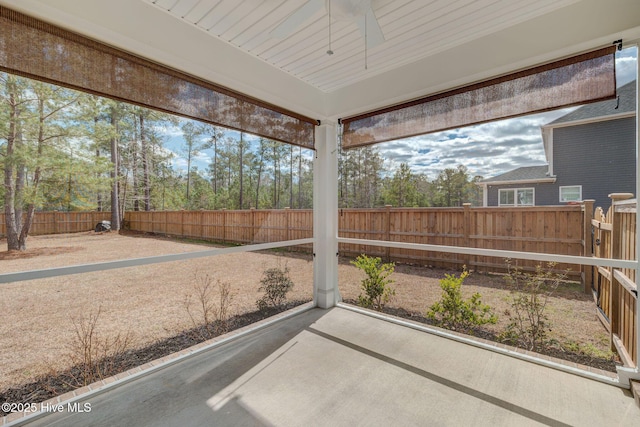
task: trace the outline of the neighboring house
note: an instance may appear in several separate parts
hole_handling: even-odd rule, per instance
[[[636,81],[618,88],[618,99],[585,105],[541,127],[547,165],[522,167],[479,182],[483,190],[483,206],[513,206],[562,205],[587,199],[595,199],[595,205],[607,209],[610,205],[609,194],[626,192],[635,194],[636,147],[635,105]]]

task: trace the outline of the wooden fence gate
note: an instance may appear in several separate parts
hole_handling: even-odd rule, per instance
[[[638,362],[637,357],[637,301],[638,295],[636,281],[636,271],[632,269],[622,269],[607,267],[594,267],[593,286],[594,299],[598,308],[599,318],[610,333],[612,349],[617,351],[626,366],[636,366]],[[605,215],[601,208],[596,209],[592,222],[594,233],[594,257],[632,260],[636,260],[636,199],[631,200],[632,194],[624,194],[611,194],[612,206]]]

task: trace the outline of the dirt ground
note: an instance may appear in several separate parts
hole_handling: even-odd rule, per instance
[[[0,285],[0,390],[30,381],[40,375],[53,373],[70,366],[70,346],[75,334],[74,322],[100,311],[98,333],[104,337],[130,332],[138,348],[174,335],[194,325],[184,304],[189,295],[194,296],[195,287],[205,275],[230,284],[233,292],[232,315],[254,310],[262,293],[258,289],[263,270],[274,267],[288,268],[295,285],[288,300],[310,300],[312,296],[313,267],[311,255],[273,252],[251,252],[75,275]],[[174,253],[206,250],[206,245],[150,236],[88,233],[30,237],[26,254],[0,252],[0,274],[4,273]],[[568,284],[553,297],[548,307],[553,330],[551,336],[561,343],[580,343],[582,348],[606,355],[608,350],[608,335],[597,319],[591,297],[582,293],[579,284]],[[396,296],[388,306],[423,314],[441,295],[438,282],[448,271],[411,266],[397,266],[394,275]],[[492,329],[498,333],[508,323],[509,293],[505,291],[503,277],[472,274],[465,283],[464,292],[468,295],[480,291],[483,302],[495,308],[500,320]],[[344,299],[357,299],[363,274],[344,259],[339,266],[340,290]],[[0,245],[6,247],[5,241],[0,240]]]

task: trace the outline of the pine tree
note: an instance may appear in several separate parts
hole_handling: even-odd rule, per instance
[[[7,246],[9,250],[26,250],[26,242],[31,226],[36,208],[42,205],[41,185],[47,174],[59,166],[50,160],[56,157],[50,155],[53,150],[59,149],[58,144],[70,134],[70,130],[62,125],[78,99],[78,94],[56,86],[2,73],[0,75],[1,95],[0,114],[5,124],[1,127],[2,137],[6,142],[2,151],[3,160],[5,221],[7,237]]]

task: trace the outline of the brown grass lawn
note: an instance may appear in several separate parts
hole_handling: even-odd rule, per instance
[[[74,321],[101,310],[97,331],[104,337],[131,331],[135,345],[140,346],[174,335],[193,325],[185,307],[185,296],[194,293],[195,275],[207,275],[231,283],[234,296],[232,313],[255,310],[255,302],[263,294],[257,290],[264,269],[279,266],[289,266],[295,285],[289,299],[312,299],[312,261],[301,257],[284,257],[275,253],[245,253],[90,273],[0,285],[0,311],[2,318],[0,325],[0,389],[27,381],[38,375],[69,366],[69,346],[74,336]],[[28,252],[23,255],[0,253],[0,273],[174,253],[208,249],[201,245],[149,237],[88,232],[76,234],[31,237],[28,242]]]
[[[261,252],[223,255],[199,259],[0,285],[0,390],[28,382],[40,375],[58,371],[70,366],[70,345],[74,336],[74,322],[100,310],[98,333],[104,337],[130,332],[137,347],[175,335],[193,325],[185,307],[185,298],[194,292],[194,286],[204,274],[230,284],[233,292],[232,315],[255,310],[255,302],[263,294],[257,290],[264,270],[275,266],[288,267],[295,286],[288,298],[292,300],[310,300],[312,296],[312,258],[308,255]],[[0,273],[12,272],[164,254],[203,250],[202,244],[139,235],[99,234],[87,232],[75,234],[31,237],[28,242],[28,252],[20,254],[0,252]],[[606,355],[608,348],[608,335],[597,319],[591,297],[582,293],[578,284],[568,284],[551,299],[548,310],[553,326],[552,337],[563,343],[581,343],[584,349]],[[440,297],[439,279],[448,271],[410,266],[397,266],[394,275],[396,296],[389,306],[424,314],[428,307]],[[509,295],[502,277],[472,274],[465,283],[465,293],[481,292],[484,302],[494,307],[500,318],[499,324],[491,327],[497,333],[508,323]],[[344,299],[357,299],[362,273],[343,259],[339,265],[340,288]],[[5,241],[0,240],[0,245],[6,247]]]

